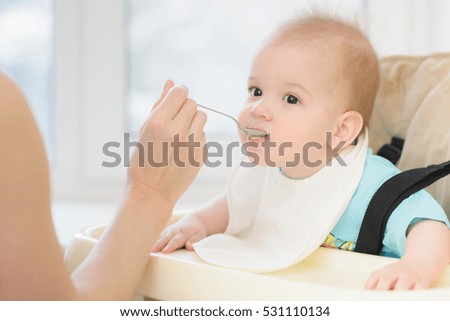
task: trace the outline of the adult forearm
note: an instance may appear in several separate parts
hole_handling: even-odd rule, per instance
[[[116,218],[104,233],[98,243],[84,262],[72,275],[75,286],[78,290],[81,299],[109,299],[114,300],[131,299],[146,267],[151,249],[158,236],[171,216],[173,205],[157,195],[150,197],[134,190],[126,193]]]

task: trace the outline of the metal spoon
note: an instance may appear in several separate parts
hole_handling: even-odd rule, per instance
[[[267,133],[263,130],[259,130],[247,128],[242,126],[238,121],[238,120],[231,116],[227,114],[205,106],[198,104],[197,105],[198,107],[215,112],[231,119],[236,123],[240,131],[241,131],[248,136],[253,137],[263,137],[267,135]]]

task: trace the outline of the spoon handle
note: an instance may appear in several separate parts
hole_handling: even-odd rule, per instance
[[[227,114],[211,108],[198,104],[197,105],[198,107],[214,112],[215,112],[222,115],[227,117],[233,120],[237,125],[241,130],[242,128],[242,127],[240,123],[233,117]]]

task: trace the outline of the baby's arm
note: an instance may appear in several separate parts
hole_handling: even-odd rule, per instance
[[[155,244],[152,250],[154,252],[162,251],[164,253],[169,253],[184,246],[189,250],[193,250],[192,244],[199,241],[209,235],[221,233],[225,231],[228,224],[229,215],[226,194],[223,194],[213,199],[204,206],[186,215],[174,224],[166,228],[160,236],[158,240]]]
[[[416,223],[412,228],[407,236],[404,255],[399,262],[391,264],[380,270],[373,272],[366,283],[366,289],[389,290],[405,290],[427,288],[431,286],[439,277],[444,270],[449,266],[450,258],[450,230],[444,223],[432,220],[427,220]]]

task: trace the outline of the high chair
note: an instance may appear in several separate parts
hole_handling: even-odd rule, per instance
[[[162,300],[450,300],[450,265],[432,289],[411,291],[369,291],[363,290],[365,283],[371,272],[398,260],[391,258],[320,247],[309,257],[296,265],[282,271],[267,273],[253,273],[213,266],[202,261],[194,252],[179,250],[169,254],[151,254],[147,268],[136,293],[149,299]],[[375,152],[381,149],[382,154],[387,155],[403,170],[435,164],[450,160],[450,52],[419,57],[405,56],[392,56],[381,60],[381,84],[369,130],[369,145]],[[88,228],[76,234],[66,251],[66,260],[69,270],[73,271],[87,255],[102,233],[106,225],[101,225]],[[450,215],[450,176],[439,180],[427,189],[445,209],[446,213]],[[169,225],[179,219],[180,215],[174,214]]]

